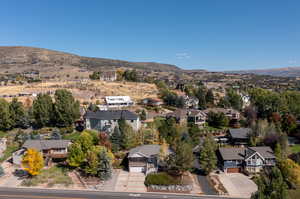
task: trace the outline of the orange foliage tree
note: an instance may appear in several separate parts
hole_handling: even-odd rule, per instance
[[[44,164],[43,157],[41,153],[34,149],[28,149],[23,157],[22,161],[22,165],[25,171],[26,170],[31,176],[35,176],[39,174],[41,170],[44,166]]]

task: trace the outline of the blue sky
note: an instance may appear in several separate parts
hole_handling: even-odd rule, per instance
[[[236,0],[118,0],[23,0],[9,0],[1,2],[0,11],[0,46],[12,46],[16,45],[40,47],[69,52],[85,56],[101,57],[134,61],[151,61],[174,64],[183,68],[193,69],[224,70],[233,70],[296,66],[300,66],[300,0],[254,0],[248,1]]]

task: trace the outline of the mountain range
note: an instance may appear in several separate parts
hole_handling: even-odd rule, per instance
[[[119,67],[143,70],[147,71],[168,72],[177,72],[188,71],[174,65],[152,62],[134,62],[111,59],[103,58],[86,57],[73,54],[40,48],[17,46],[0,46],[0,73],[17,73],[30,70],[35,70],[47,72],[56,73],[63,68],[69,68],[69,71],[74,68],[83,68],[91,71],[95,71],[119,68]],[[257,70],[226,71],[225,73],[234,73],[243,74],[250,73],[260,75],[266,75],[286,77],[296,77],[300,76],[300,67],[288,67],[284,68],[265,69]],[[206,72],[203,70],[198,70],[189,70],[190,72],[197,71]]]

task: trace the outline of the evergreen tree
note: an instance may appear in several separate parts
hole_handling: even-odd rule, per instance
[[[233,109],[240,110],[242,109],[243,103],[242,98],[238,93],[231,89],[227,91],[227,93],[226,97],[228,100],[228,101]]]
[[[2,99],[0,99],[0,130],[5,130],[3,131],[11,129],[13,126],[13,120],[12,122],[10,111],[9,104],[6,100]]]
[[[212,136],[209,136],[205,138],[203,144],[199,159],[199,163],[205,174],[209,174],[212,170],[216,168],[217,164],[216,149],[216,144]]]
[[[23,105],[21,101],[20,103],[17,98],[13,98],[13,99],[9,106],[11,118],[13,123],[13,126],[19,128],[24,128],[28,126],[28,118],[27,118],[25,110]]]
[[[47,94],[38,94],[37,98],[33,101],[32,113],[36,124],[38,127],[42,127],[46,126],[51,125],[52,120],[53,106],[52,98]]]
[[[130,125],[126,123],[127,122],[123,119],[122,119],[118,121],[119,128],[121,133],[121,147],[126,150],[131,148],[135,146],[136,144],[135,133]]]
[[[200,110],[206,109],[207,106],[205,105],[207,104],[206,97],[206,90],[204,86],[200,86],[196,91],[195,95],[198,99],[199,101],[198,105]]]
[[[229,120],[224,113],[220,112],[214,113],[216,112],[209,112],[207,117],[208,117],[207,121],[209,126],[215,127],[216,128],[220,128],[228,126],[229,122]]]
[[[256,181],[256,182],[258,186],[258,190],[256,193],[252,194],[251,199],[288,199],[287,188],[287,186],[280,171],[277,167],[273,167],[271,170],[267,170],[262,174],[260,176]]]
[[[169,172],[176,175],[181,175],[186,171],[192,168],[193,164],[193,160],[194,160],[193,156],[192,147],[191,145],[183,141],[178,141],[173,153],[170,154],[167,159],[168,172]]]
[[[140,119],[143,121],[147,119],[147,115],[145,110],[143,109],[140,115]]]
[[[54,114],[54,118],[57,126],[63,127],[67,127],[72,125],[76,119],[80,118],[79,106],[79,102],[75,100],[71,92],[68,91],[64,89],[59,89],[61,90],[56,90],[55,95]]]
[[[214,95],[212,89],[209,89],[206,94],[206,97],[205,98],[207,103],[212,104],[210,105],[214,105]]]
[[[98,156],[99,156],[98,174],[98,177],[102,180],[107,180],[111,178],[112,174],[112,168],[111,161],[112,161],[110,157],[108,156],[107,152],[106,152],[102,150],[99,154]]]
[[[114,152],[118,152],[121,148],[121,144],[122,140],[121,133],[118,126],[117,125],[114,129],[114,130],[111,136],[110,135],[110,139],[112,144],[112,151]]]

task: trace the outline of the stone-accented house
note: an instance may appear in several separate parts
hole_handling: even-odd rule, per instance
[[[104,131],[108,133],[111,133],[118,124],[118,120],[124,119],[128,125],[129,124],[133,129],[133,130],[137,131],[141,128],[141,123],[140,119],[137,114],[134,113],[127,110],[101,110],[95,112],[91,111],[87,111],[85,115],[84,116],[86,129],[98,130],[99,131]]]
[[[117,75],[116,71],[104,71],[100,73],[100,80],[105,81],[116,81],[117,79]]]
[[[229,129],[228,134],[228,136],[230,140],[231,144],[236,145],[247,145],[249,140],[249,136],[251,135],[252,131],[250,128],[238,128],[236,129],[232,128],[234,129]]]
[[[68,152],[68,147],[71,143],[71,141],[69,140],[26,140],[21,149],[13,153],[13,163],[17,165],[21,165],[22,158],[27,149],[34,149],[41,152],[43,155],[45,162],[47,166],[53,159],[58,160],[63,160],[67,158]]]
[[[161,164],[159,160],[159,154],[161,150],[161,146],[156,144],[152,144],[154,145],[142,145],[134,148],[129,151],[128,158],[128,164],[129,172],[141,172],[146,174],[153,172],[157,172]],[[168,153],[172,153],[170,149]]]
[[[256,173],[260,172],[263,168],[268,167],[275,166],[276,164],[276,159],[274,153],[270,147],[245,147],[247,148],[242,147],[238,148],[233,147],[231,148],[219,148],[219,158],[222,169],[227,173],[234,173],[239,172],[246,171],[250,173]]]
[[[189,111],[188,112],[188,116],[187,121],[190,122],[191,122],[199,126],[204,126],[204,125],[206,121],[207,117],[206,113],[200,110],[191,110]]]

